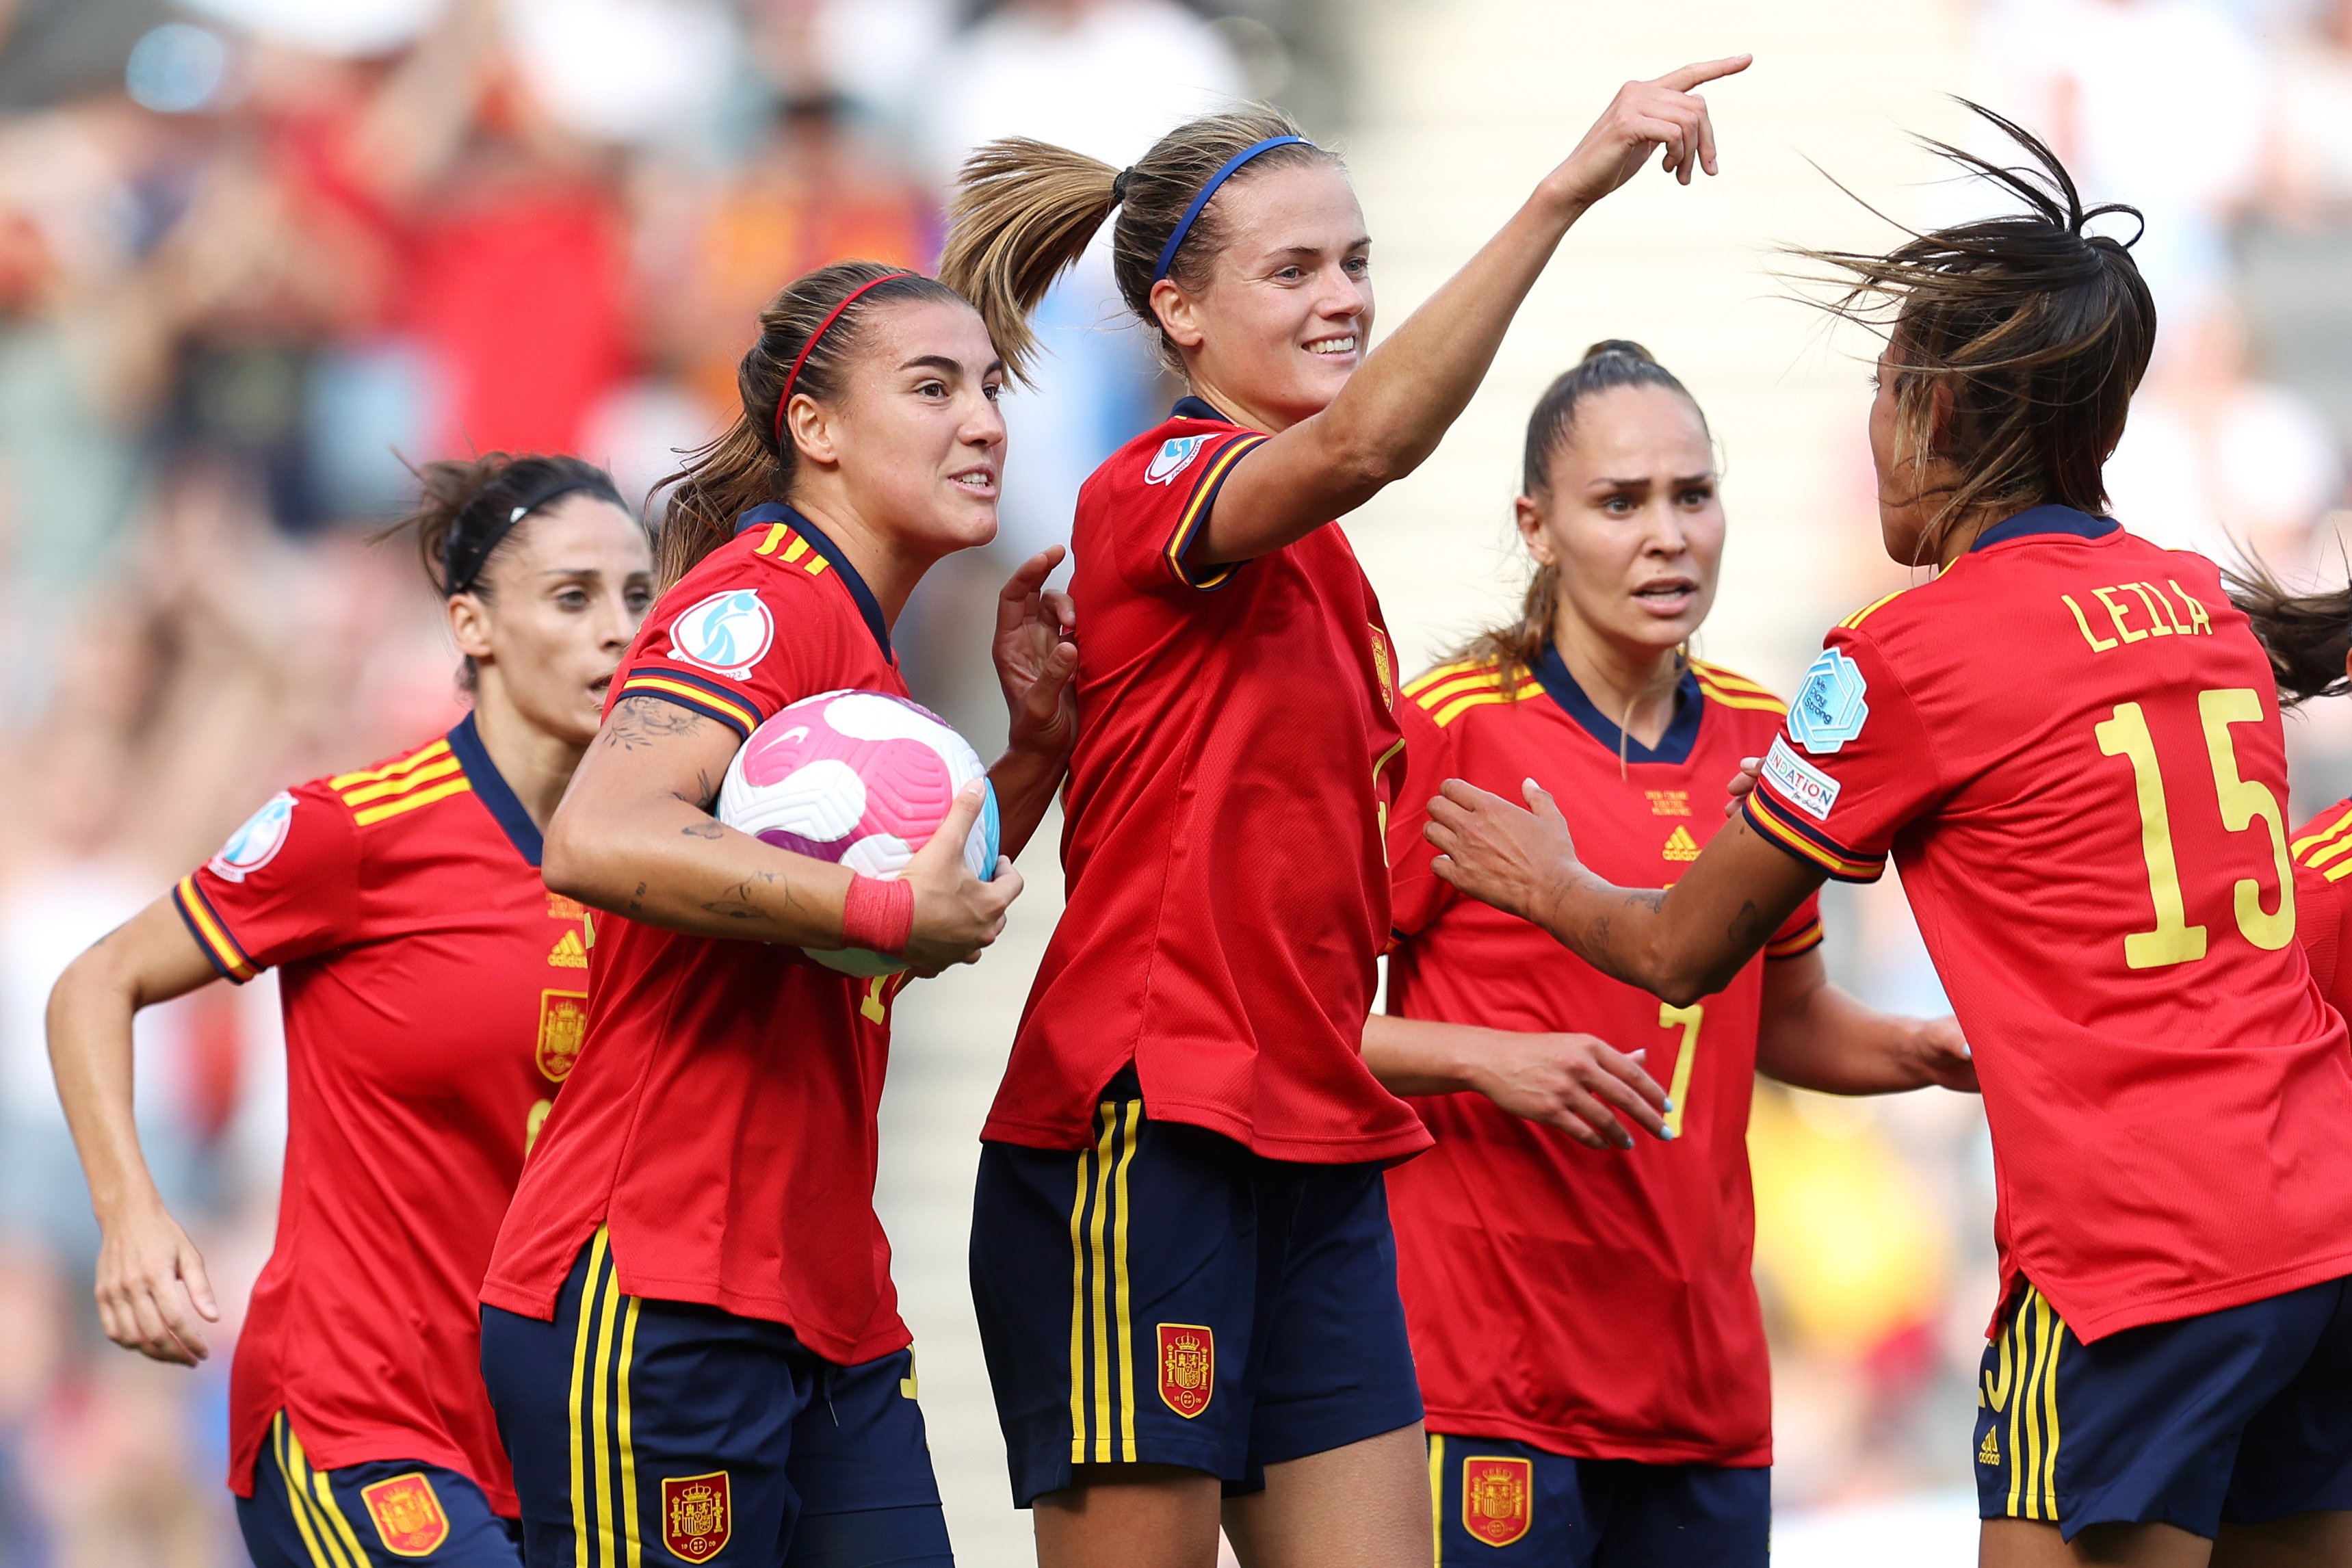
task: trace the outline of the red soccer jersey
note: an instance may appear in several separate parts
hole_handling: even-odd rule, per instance
[[[2029,1278],[2085,1342],[2133,1326],[2201,1314],[2352,1272],[2352,1059],[2344,1023],[2322,1001],[2296,938],[2283,740],[2269,662],[2203,556],[2158,549],[2107,521],[2045,506],[1997,524],[1937,579],[1853,615],[1828,637],[1745,809],[1754,828],[1838,878],[1874,879],[1891,850],[1938,973],[1972,1047],[1994,1146],[2004,1294]]]
[[[581,906],[548,893],[539,876],[540,834],[482,748],[470,716],[442,739],[382,765],[303,784],[271,800],[208,865],[180,880],[173,900],[202,947],[232,982],[279,967],[288,1063],[289,1126],[276,1246],[255,1287],[231,1372],[231,1488],[251,1496],[253,1467],[275,1412],[285,1409],[321,1469],[378,1459],[441,1465],[473,1479],[500,1513],[518,1512],[509,1470],[479,1377],[478,1289],[531,1136],[578,1054],[588,988]]]
[[[1376,597],[1336,523],[1258,560],[1194,572],[1185,559],[1232,468],[1265,439],[1187,397],[1169,421],[1122,447],[1082,487],[1074,524],[1074,595],[1085,624],[1076,680],[1082,723],[1065,797],[1066,910],[1044,958],[984,1138],[1053,1149],[1086,1145],[1097,1091],[1131,1060],[1154,1118],[1206,1127],[1271,1158],[1313,1163],[1377,1161],[1410,1155],[1428,1141],[1412,1110],[1381,1088],[1360,1061],[1360,1037],[1389,918],[1382,826],[1402,766],[1390,643]]]
[[[2342,881],[2352,873],[2352,798],[2326,808],[2294,835],[2289,847],[2295,863],[2297,931],[2317,987],[2339,1014],[2352,1017],[2352,971],[2342,964],[2347,922],[2352,921],[2352,899],[2347,899]]]
[[[878,1106],[887,1066],[889,1007],[898,977],[856,979],[814,964],[789,947],[693,935],[598,913],[584,1055],[525,1173],[494,1254],[481,1300],[510,1311],[548,1320],[576,1255],[600,1225],[608,1226],[621,1289],[630,1296],[693,1302],[787,1325],[815,1353],[839,1364],[870,1360],[908,1343],[888,1271],[888,1245],[873,1209]],[[745,513],[733,541],[710,553],[663,596],[640,630],[607,699],[648,695],[686,707],[747,737],[769,715],[802,698],[849,688],[907,696],[878,604],[840,551],[789,507],[771,504]]]
[[[1529,776],[1556,795],[1587,865],[1622,886],[1672,884],[1722,824],[1725,783],[1777,732],[1782,704],[1744,678],[1702,664],[1683,679],[1674,719],[1654,750],[1632,742],[1584,696],[1553,650],[1530,673],[1473,661],[1443,666],[1408,685],[1402,708],[1410,769],[1389,834],[1395,894],[1387,1008],[1400,1016],[1528,1033],[1587,1032],[1624,1051],[1647,1047],[1646,1068],[1669,1089],[1678,1138],[1622,1152],[1591,1151],[1467,1092],[1414,1100],[1436,1147],[1388,1173],[1402,1288],[1431,1429],[1521,1441],[1563,1456],[1754,1467],[1771,1462],[1768,1351],[1750,1267],[1755,1226],[1746,1142],[1765,963],[1749,963],[1724,990],[1684,1009],[1599,973],[1536,926],[1457,893],[1430,872],[1426,803],[1453,776],[1515,800]],[[1795,957],[1822,940],[1811,899],[1766,948],[1769,956]]]

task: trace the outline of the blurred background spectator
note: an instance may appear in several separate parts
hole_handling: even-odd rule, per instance
[[[1470,416],[1427,469],[1349,523],[1410,658],[1428,658],[1512,592],[1511,448],[1534,392],[1594,337],[1640,336],[1699,392],[1723,441],[1736,539],[1708,653],[1785,689],[1833,617],[1904,577],[1881,561],[1859,468],[1862,349],[1772,301],[1773,241],[1884,236],[1802,162],[1810,153],[1909,222],[1965,204],[1897,134],[1959,128],[1937,93],[1971,91],[2050,134],[2095,199],[2134,202],[2150,224],[2137,249],[2165,317],[2159,355],[2112,473],[2118,514],[2152,537],[2223,556],[2250,547],[2292,575],[2344,576],[2352,358],[2352,0],[1834,0],[1774,14],[1705,0],[1663,17],[1509,0],[17,0],[0,6],[0,728],[13,765],[0,773],[0,1565],[214,1564],[241,1562],[221,1484],[224,1373],[239,1303],[270,1242],[283,1083],[271,984],[203,992],[142,1019],[139,1108],[166,1193],[205,1245],[230,1306],[214,1363],[194,1376],[107,1348],[88,1304],[94,1228],[47,1075],[40,1018],[49,983],[71,954],[164,888],[280,784],[364,762],[455,718],[454,659],[407,558],[365,542],[404,498],[407,462],[488,448],[572,449],[612,465],[639,500],[732,413],[734,364],[764,300],[797,272],[844,256],[931,266],[947,180],[974,142],[1030,133],[1125,164],[1179,118],[1242,97],[1274,97],[1349,151],[1378,242],[1384,321],[1399,321],[1567,146],[1617,80],[1701,55],[1754,48],[1760,67],[1717,94],[1729,174],[1705,193],[1631,190],[1572,238]],[[1990,1288],[1990,1162],[1975,1105],[1938,1095],[1854,1105],[1766,1088],[1755,1106],[1759,1279],[1775,1339],[1784,1556],[1811,1563],[1877,1561],[1895,1536],[1922,1562],[1970,1560],[1966,1412]],[[1056,899],[1050,853],[1036,852],[1013,933],[986,965],[912,991],[902,1009],[882,1183],[953,1523],[967,1563],[1024,1562],[961,1284],[973,1134]],[[1007,399],[1013,442],[1000,546],[935,574],[902,628],[914,687],[989,751],[1003,723],[980,647],[990,595],[1013,560],[1064,538],[1077,481],[1170,395],[1149,337],[1126,321],[1098,247],[1045,302],[1038,386]],[[1832,894],[1833,968],[1874,1002],[1937,1010],[1942,997],[1893,883]],[[2335,703],[2294,726],[2298,816],[2352,787],[2352,725]]]

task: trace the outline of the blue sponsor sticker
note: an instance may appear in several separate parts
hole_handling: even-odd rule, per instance
[[[1861,733],[1868,715],[1865,679],[1854,661],[1840,649],[1825,649],[1810,667],[1788,716],[1788,733],[1811,753],[1832,754]]]

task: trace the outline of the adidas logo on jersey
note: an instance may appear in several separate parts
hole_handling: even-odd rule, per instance
[[[584,969],[588,967],[589,962],[585,946],[579,932],[575,931],[566,931],[559,939],[548,956],[548,963],[556,967]]]
[[[1995,1429],[1988,1427],[1978,1451],[1977,1458],[1979,1464],[1995,1467],[2001,1463],[2000,1455]]]
[[[1696,860],[1700,853],[1700,847],[1685,827],[1678,825],[1675,827],[1663,846],[1662,854],[1664,859],[1671,862],[1688,862]]]

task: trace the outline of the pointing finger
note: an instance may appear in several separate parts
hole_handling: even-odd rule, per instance
[[[1654,79],[1657,85],[1681,91],[1687,91],[1706,82],[1737,74],[1747,69],[1753,61],[1753,54],[1743,53],[1706,62],[1686,65]]]

